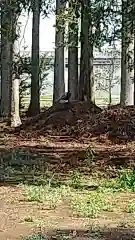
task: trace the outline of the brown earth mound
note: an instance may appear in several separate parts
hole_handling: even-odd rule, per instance
[[[89,101],[85,102],[81,102],[75,101],[76,102],[62,104],[64,103],[59,103],[51,107],[40,114],[34,117],[30,118],[27,119],[20,127],[16,128],[16,132],[25,131],[30,132],[28,131],[33,131],[36,133],[40,134],[44,134],[49,130],[57,128],[57,130],[62,128],[66,125],[70,125],[71,126],[75,124],[78,119],[83,118],[81,119],[88,118],[91,114],[94,115],[101,112],[102,110],[91,102]]]
[[[135,140],[135,107],[131,106],[126,107],[122,107],[118,105],[103,110],[98,107],[89,101],[86,102],[76,102],[61,104],[60,103],[53,106],[44,112],[33,118],[29,118],[20,127],[15,130],[22,134],[32,134],[32,136],[47,135],[47,134],[63,136],[64,135],[69,135],[73,137],[88,137],[104,135],[105,134],[109,139],[116,138],[128,140]]]
[[[134,140],[135,138],[135,107],[133,106],[122,107],[118,106],[113,106],[113,107],[106,109],[99,115],[100,114],[97,115],[95,124],[93,128],[93,131],[95,135],[108,134],[108,137],[112,138],[118,137],[116,138],[128,140],[129,139]]]

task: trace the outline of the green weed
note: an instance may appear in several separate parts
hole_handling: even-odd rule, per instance
[[[93,217],[98,217],[101,212],[104,211],[112,211],[112,204],[108,204],[110,203],[106,201],[106,195],[100,192],[92,192],[88,194],[84,194],[82,195],[76,194],[72,195],[71,204],[71,208],[73,209],[74,213],[81,217],[90,217],[95,218]]]
[[[57,204],[63,200],[66,197],[70,194],[70,188],[67,187],[63,185],[60,187],[54,188],[47,186],[29,186],[25,187],[26,197],[27,201],[44,202],[45,204],[50,206],[50,208],[55,208]]]
[[[134,192],[135,190],[135,170],[126,170],[126,171],[124,170],[120,176],[119,183],[120,187],[121,187],[127,190],[132,191]]]
[[[111,191],[115,192],[120,191],[130,191],[135,192],[135,170],[122,170],[120,174],[119,178],[112,180],[105,180],[101,182],[103,183],[100,183],[100,189],[102,189],[104,191]]]

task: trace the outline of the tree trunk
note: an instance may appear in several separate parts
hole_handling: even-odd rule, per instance
[[[11,35],[11,15],[9,7],[9,2],[4,0],[1,9],[1,51],[1,116],[5,117],[10,118],[11,108],[11,80],[10,76],[11,70],[10,47],[11,41],[10,43]]]
[[[69,9],[72,8],[72,14],[74,14],[73,21],[74,22],[69,23],[68,29],[69,33],[68,40],[69,44],[68,49],[68,90],[71,94],[71,100],[77,100],[78,98],[78,19],[76,15],[77,14],[76,11],[78,11],[76,4],[75,5],[74,0],[73,1],[71,0],[69,4]]]
[[[64,4],[62,0],[56,0],[56,25],[55,42],[55,52],[54,69],[54,76],[53,93],[53,103],[57,102],[57,100],[61,98],[61,97],[65,92],[65,88],[64,71],[64,27],[59,26],[61,25],[64,26],[64,21],[59,19],[62,12],[64,11],[65,7],[65,1]]]
[[[16,12],[15,6],[14,5],[14,10],[12,10],[12,22],[11,20],[12,28],[12,41],[10,49],[10,53],[11,59],[14,64],[12,64],[12,71],[10,75],[11,77],[12,88],[11,91],[12,100],[11,105],[11,127],[17,127],[21,125],[20,112],[20,108],[19,93],[19,89],[20,81],[18,71],[18,67],[15,62],[16,60],[16,56],[19,56],[19,43],[17,38],[16,40],[16,33],[17,21],[17,17],[15,13],[13,12]]]
[[[89,79],[90,83],[90,87],[91,95],[90,93],[91,100],[94,104],[95,102],[95,88],[94,77],[93,62],[93,45],[91,41],[90,46],[90,54],[89,59],[90,57],[89,61],[90,59],[90,64],[89,68],[90,72],[90,81]],[[90,32],[91,36],[92,34],[92,28]]]
[[[14,77],[13,75],[12,82],[12,112],[11,123],[11,127],[17,127],[21,125],[21,121],[19,111],[19,81],[21,81],[17,78],[16,74]]]
[[[129,0],[123,0],[122,5],[122,44],[121,63],[121,90],[120,101],[121,105],[132,105],[133,103],[133,82],[132,77],[133,59],[133,37],[132,26],[132,22],[129,17],[129,13],[131,6],[131,4]]]
[[[33,4],[32,8],[33,12],[32,33],[32,61],[31,59],[32,64],[32,68],[31,83],[31,100],[30,105],[28,110],[28,114],[29,116],[33,116],[39,114],[40,110],[40,99],[39,80],[39,34],[40,16],[40,1],[38,0],[33,0]]]
[[[112,102],[112,80],[113,79],[109,78],[109,104],[108,102],[109,106],[110,106]]]
[[[89,6],[89,1],[87,0],[83,0],[82,4],[81,15],[81,52],[80,67],[80,71],[79,90],[79,99],[81,100],[85,100],[87,97],[87,100],[91,100],[91,90],[92,92],[91,85],[91,80],[92,72],[91,72],[93,68],[91,65],[93,56],[93,51],[89,48],[93,48],[91,41],[88,40],[91,39],[90,32],[90,23],[91,23],[89,11],[90,7]]]
[[[133,29],[134,35],[134,107],[135,105],[135,19],[132,21],[134,21],[133,23],[134,31]],[[135,13],[135,2],[133,6],[133,10]]]

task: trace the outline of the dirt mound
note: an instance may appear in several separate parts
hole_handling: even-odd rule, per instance
[[[108,139],[112,141],[115,141],[115,139],[120,140],[135,140],[135,107],[132,106],[122,107],[118,105],[117,106],[113,106],[105,109],[101,112],[96,114],[90,113],[87,117],[83,117],[83,115],[79,118],[76,121],[72,126],[68,126],[68,125],[64,126],[62,130],[61,128],[61,133],[63,132],[67,133],[66,132],[70,135],[80,137],[91,137],[104,136]]]
[[[51,107],[47,110],[36,116],[31,118],[29,118],[19,127],[17,127],[15,131],[19,133],[19,132],[24,133],[32,133],[33,136],[38,134],[39,135],[44,135],[50,132],[53,134],[61,134],[65,127],[69,126],[70,129],[71,127],[75,125],[78,120],[83,119],[83,120],[88,119],[91,115],[94,116],[97,114],[102,112],[101,108],[98,107],[91,102],[89,101],[85,102],[81,102],[75,101],[76,102],[66,103],[59,103]]]
[[[102,110],[98,107],[89,101],[90,102],[76,102],[61,104],[60,103],[50,108],[44,112],[33,118],[27,119],[21,127],[16,129],[16,131],[22,134],[32,134],[32,136],[46,135],[50,134],[53,135],[57,135],[61,136],[66,135],[79,138],[80,137],[88,137],[99,136],[104,135],[111,140],[117,138],[125,140],[129,139],[134,140],[135,138],[135,107],[131,106],[128,107],[114,106]]]
[[[108,138],[116,138],[128,140],[129,139],[134,140],[135,138],[135,107],[133,106],[122,107],[118,105],[119,106],[114,106],[110,108],[106,109],[99,115],[97,115],[96,122],[93,128],[93,131],[95,135],[107,134]]]

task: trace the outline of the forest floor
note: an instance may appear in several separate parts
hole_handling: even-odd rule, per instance
[[[130,123],[127,124],[127,110],[122,110],[124,113],[124,122],[123,115],[118,117],[120,110],[115,110],[111,116],[115,115],[115,120],[113,117],[113,124],[121,126],[121,121],[128,126],[126,134],[123,138],[119,138],[122,128],[115,132],[115,135],[103,131],[103,121],[106,113],[95,113],[99,115],[94,116],[94,128],[100,116],[100,124],[102,121],[102,133],[91,136],[86,131],[86,127],[91,126],[85,118],[85,124],[78,125],[72,124],[72,130],[69,135],[69,121],[66,127],[68,134],[62,131],[65,125],[60,127],[58,135],[52,125],[41,133],[45,121],[40,118],[42,128],[39,128],[39,116],[35,123],[32,118],[33,128],[31,123],[24,124],[21,130],[14,133],[5,128],[5,124],[0,123],[1,128],[0,141],[0,239],[5,240],[39,240],[54,239],[63,240],[67,239],[84,240],[112,240],[121,239],[126,240],[135,239],[135,174],[134,170],[135,164],[135,143],[133,138],[134,122],[134,110],[132,107],[132,111],[128,109],[130,117]],[[106,123],[104,123],[107,127],[109,120],[106,114]],[[93,133],[89,128],[89,133]]]

